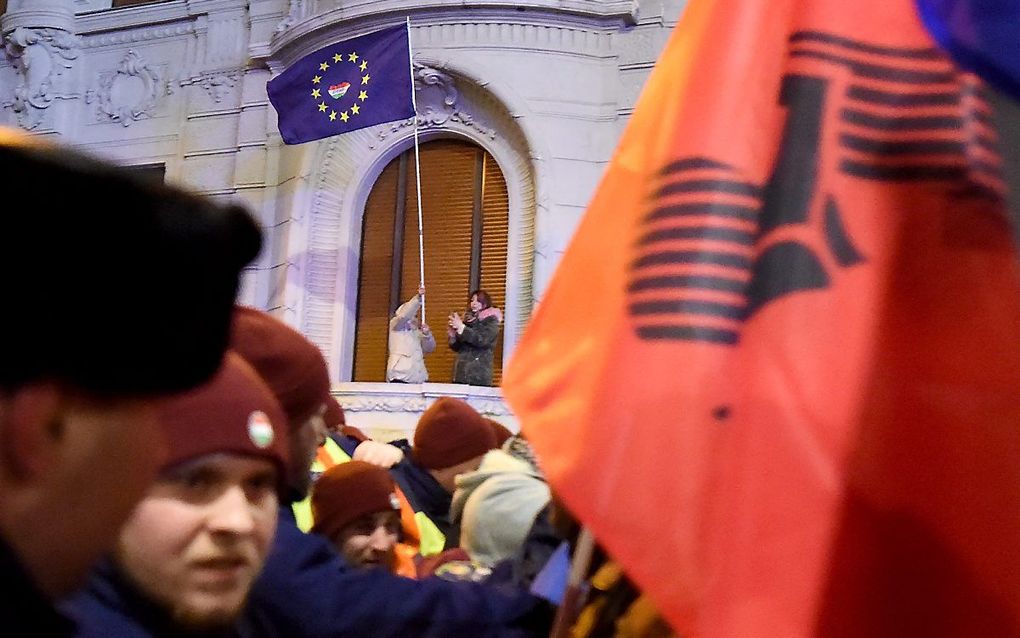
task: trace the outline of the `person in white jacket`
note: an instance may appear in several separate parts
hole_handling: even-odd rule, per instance
[[[425,289],[420,287],[417,295],[398,307],[389,323],[388,348],[389,352],[386,375],[386,380],[390,382],[413,383],[421,383],[428,380],[428,374],[424,361],[424,355],[434,351],[436,345],[434,337],[427,324],[418,320],[417,315]]]

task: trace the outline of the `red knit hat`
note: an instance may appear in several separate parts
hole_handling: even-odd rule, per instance
[[[216,453],[229,453],[267,458],[276,465],[282,482],[287,464],[286,417],[271,391],[260,377],[240,356],[228,351],[220,369],[209,383],[167,402],[160,411],[160,420],[169,438],[169,454],[163,469],[203,456]]]
[[[496,438],[496,448],[502,447],[504,442],[513,436],[513,433],[501,423],[491,418],[483,417],[484,419],[492,428]]]
[[[234,316],[230,347],[243,357],[267,383],[280,403],[289,421],[289,429],[293,431],[300,427],[318,410],[324,405],[329,405],[331,398],[329,377],[326,363],[318,347],[290,326],[264,312],[252,308],[236,306]]]
[[[481,415],[462,400],[449,397],[441,397],[422,414],[414,433],[413,452],[414,460],[420,465],[428,469],[441,469],[453,466],[479,456],[496,447],[496,435],[493,428]]]
[[[324,420],[327,428],[331,430],[339,430],[342,426],[346,425],[345,414],[342,407],[334,396],[330,396],[326,405],[326,411],[324,415]]]
[[[310,531],[332,538],[347,525],[366,515],[386,511],[399,511],[400,507],[395,491],[395,485],[387,470],[365,462],[352,460],[332,467],[325,471],[314,484],[311,495],[311,505],[314,523]]]

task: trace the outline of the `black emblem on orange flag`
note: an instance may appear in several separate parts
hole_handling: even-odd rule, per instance
[[[952,196],[1001,200],[1005,189],[1000,176],[991,111],[976,81],[961,75],[938,50],[881,47],[820,32],[798,32],[789,39],[791,59],[813,63],[812,71],[784,75],[777,101],[787,117],[772,172],[764,185],[751,182],[732,164],[709,157],[680,157],[661,168],[648,194],[648,211],[642,219],[629,272],[628,311],[641,339],[698,341],[730,345],[738,343],[742,324],[760,309],[790,294],[831,287],[833,271],[861,264],[866,258],[848,233],[843,220],[854,204],[841,202],[820,181],[824,117],[829,99],[839,99],[838,146],[823,152],[835,152],[839,173],[846,178],[882,183],[938,182],[949,186]],[[842,94],[834,96],[829,76],[836,65],[851,78]]]

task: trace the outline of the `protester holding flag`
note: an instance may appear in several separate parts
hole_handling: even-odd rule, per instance
[[[428,381],[428,373],[424,360],[424,354],[433,352],[436,345],[435,339],[428,325],[416,317],[425,293],[425,289],[422,285],[415,296],[397,308],[389,322],[388,343],[388,355],[386,378],[387,382],[408,383],[422,383]]]

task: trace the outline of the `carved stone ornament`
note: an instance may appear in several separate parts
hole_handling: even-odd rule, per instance
[[[98,116],[100,120],[106,119],[119,122],[126,127],[139,120],[152,117],[160,99],[171,92],[168,83],[162,78],[158,69],[153,68],[133,50],[129,50],[115,71],[102,73],[99,78],[99,89],[87,93],[87,103],[98,102]]]
[[[453,77],[434,68],[415,63],[414,68],[415,89],[419,96],[417,102],[419,111],[417,121],[419,130],[447,127],[451,121],[464,127],[473,129],[489,139],[496,139],[496,130],[481,124],[459,104],[460,96]],[[382,141],[398,131],[411,125],[412,118],[388,124],[378,134],[378,139]]]
[[[423,412],[428,405],[424,397],[390,396],[359,396],[357,397],[344,397],[341,402],[345,411],[360,412]]]
[[[181,87],[197,84],[206,90],[215,103],[221,103],[226,96],[230,94],[231,90],[236,86],[240,78],[240,71],[234,70],[232,71],[223,71],[203,74],[196,78],[181,80],[180,83]]]
[[[304,16],[305,8],[305,0],[289,0],[289,8],[287,16],[278,24],[274,31],[273,37],[277,37],[286,31]]]
[[[8,103],[17,114],[19,125],[28,130],[36,128],[42,120],[44,112],[56,98],[72,99],[80,96],[76,94],[59,93],[56,88],[64,71],[71,68],[74,60],[78,57],[81,45],[80,38],[60,29],[44,28],[33,29],[18,27],[8,34],[5,41],[5,51],[22,81],[15,89],[13,101]]]
[[[354,412],[416,413],[422,413],[435,399],[424,396],[392,395],[347,395],[338,398],[345,411]],[[460,397],[482,415],[497,416],[508,416],[513,415],[503,401],[497,398],[486,398],[467,396]]]

